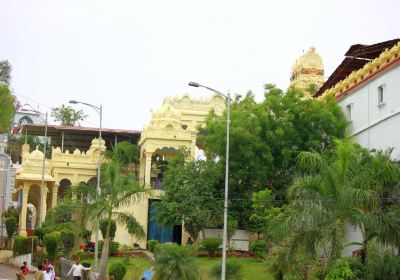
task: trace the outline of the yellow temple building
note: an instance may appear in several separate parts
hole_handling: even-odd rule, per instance
[[[320,55],[316,52],[315,47],[311,47],[308,51],[299,57],[295,62],[292,68],[290,80],[290,86],[298,88],[302,90],[307,94],[307,88],[311,85],[315,85],[317,89],[321,87],[325,82],[324,77],[324,67],[322,59]]]
[[[214,110],[218,114],[222,114],[225,108],[225,100],[217,94],[208,99],[194,99],[186,94],[180,97],[169,97],[165,98],[160,108],[153,111],[150,123],[144,127],[139,141],[140,151],[139,181],[143,182],[152,190],[151,195],[121,210],[131,212],[144,228],[147,238],[143,240],[138,240],[127,232],[125,228],[118,227],[114,240],[123,244],[131,245],[137,242],[142,248],[146,248],[146,241],[150,239],[157,239],[163,242],[175,242],[180,243],[188,237],[182,226],[178,225],[173,228],[164,228],[156,224],[151,218],[154,201],[157,201],[162,193],[162,172],[155,162],[173,155],[182,146],[189,149],[193,158],[197,145],[196,139],[199,127],[203,125],[210,110]],[[55,206],[60,199],[62,199],[67,189],[78,185],[82,182],[87,183],[92,180],[96,181],[99,140],[95,138],[86,152],[76,149],[71,153],[59,147],[52,147],[51,159],[45,159],[44,185],[42,221],[45,220],[47,210]],[[43,153],[37,149],[30,151],[29,145],[25,144],[23,148],[21,169],[17,170],[14,197],[19,200],[20,214],[19,235],[26,236],[28,230],[32,231],[39,220],[38,216],[27,218],[28,212],[40,213],[40,191],[42,171]],[[102,151],[107,150],[103,139],[100,147]]]

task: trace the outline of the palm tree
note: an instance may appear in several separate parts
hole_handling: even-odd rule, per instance
[[[389,223],[391,237],[400,235],[400,231],[391,219],[383,219],[377,214],[381,208],[380,204],[384,185],[396,179],[398,175],[398,167],[386,157],[377,158],[373,156],[366,150],[352,143],[349,139],[335,141],[335,147],[330,155],[308,152],[301,153],[298,158],[298,167],[300,174],[295,179],[288,191],[289,204],[283,213],[276,218],[273,224],[273,231],[276,236],[284,240],[280,256],[280,265],[284,267],[283,262],[287,266],[300,252],[314,262],[323,252],[328,264],[340,257],[346,245],[344,237],[349,225],[363,229],[368,217],[374,213],[374,219],[370,218],[375,225]]]
[[[85,193],[86,196],[95,198],[91,202],[86,205],[86,216],[89,221],[107,221],[106,233],[104,237],[104,241],[98,280],[104,280],[108,261],[111,224],[113,220],[119,225],[124,226],[130,234],[134,235],[139,238],[143,238],[145,235],[143,228],[131,213],[119,211],[122,207],[130,205],[143,198],[149,191],[145,186],[139,183],[131,173],[126,171],[117,156],[113,155],[107,163],[103,165],[102,178],[102,190],[101,195],[97,195],[96,190],[90,186],[80,186],[80,192]]]
[[[193,254],[193,248],[189,246],[181,246],[174,244],[165,244],[158,247],[156,251],[156,261],[154,269],[154,280],[196,280],[200,279],[200,274],[197,266],[194,261]]]

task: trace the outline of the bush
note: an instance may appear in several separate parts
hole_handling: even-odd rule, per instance
[[[160,244],[156,247],[155,252],[156,257],[154,269],[154,275],[152,279],[157,280],[169,279],[173,280],[177,279],[182,280],[196,280],[200,279],[200,275],[198,267],[195,262],[193,257],[194,251],[192,247],[185,246],[181,246],[174,244],[168,243],[170,244]]]
[[[345,260],[339,259],[330,271],[325,277],[324,280],[348,280],[355,279],[355,276],[350,267],[348,262]]]
[[[61,234],[61,241],[68,258],[70,257],[70,254],[74,246],[75,242],[75,233],[72,231],[62,231]]]
[[[57,250],[61,242],[60,233],[58,232],[55,232],[47,234],[44,237],[44,244],[47,252],[50,259],[55,259],[57,251]]]
[[[400,278],[400,258],[391,253],[389,250],[382,250],[376,242],[368,242],[367,247],[367,251],[365,262],[365,280],[386,280],[384,279],[399,280]]]
[[[156,247],[159,243],[158,240],[149,240],[147,241],[148,249],[151,253],[154,253]]]
[[[263,240],[256,240],[252,242],[251,248],[251,252],[258,258],[265,259],[266,256],[269,250],[269,247],[267,242]]]
[[[208,252],[208,254],[210,257],[214,255],[215,251],[219,250],[219,248],[223,243],[222,239],[220,238],[205,238],[200,241],[200,249]]]
[[[17,230],[17,220],[13,217],[11,217],[5,220],[5,221],[7,236],[10,240],[13,237]]]
[[[43,227],[40,227],[36,228],[34,232],[35,236],[37,236],[39,243],[39,245],[43,246],[43,238],[45,234],[45,229]]]
[[[127,271],[125,265],[124,265],[121,263],[114,263],[110,265],[109,270],[109,275],[114,274],[114,279],[117,280],[122,280],[124,277]]]
[[[111,245],[110,250],[110,254],[114,254],[115,253],[119,250],[120,244],[119,242],[112,242]]]
[[[241,280],[242,278],[242,264],[239,263],[235,260],[228,260],[226,264],[226,280]],[[216,278],[219,279],[221,278],[221,273],[222,267],[221,263],[217,264],[216,264],[211,267],[210,274]]]
[[[16,236],[14,240],[13,248],[13,252],[14,256],[24,255],[26,254],[33,253],[32,250],[33,248],[35,252],[35,250],[37,245],[37,237],[28,237]]]

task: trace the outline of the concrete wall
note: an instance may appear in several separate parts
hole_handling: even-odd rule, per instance
[[[380,150],[385,150],[393,147],[392,158],[400,160],[400,66],[397,66],[370,81],[362,87],[339,101],[339,105],[350,120],[350,134],[358,144],[366,148]],[[354,242],[363,242],[363,237],[360,229],[348,225],[345,238],[345,243]],[[361,249],[361,246],[349,246],[344,250],[343,254],[347,256],[356,250]],[[378,93],[378,87],[384,87],[383,102],[379,104]],[[351,116],[349,116],[348,106],[351,106]]]
[[[350,132],[356,141],[364,147],[372,149],[383,150],[390,148],[394,148],[392,155],[392,159],[400,159],[400,70],[400,65],[374,79],[353,93],[340,100],[339,104],[347,115],[347,106],[351,104],[351,117]],[[384,85],[384,100],[382,104],[378,104],[378,87]]]

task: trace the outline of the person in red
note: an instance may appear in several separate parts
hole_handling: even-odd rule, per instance
[[[22,272],[24,276],[28,276],[29,272],[29,269],[27,265],[27,264],[26,260],[24,263],[23,261],[23,266],[20,268],[22,268]]]

